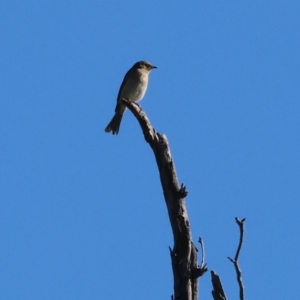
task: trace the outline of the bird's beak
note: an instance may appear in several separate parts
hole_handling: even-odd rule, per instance
[[[156,66],[152,66],[152,69],[156,69],[157,67]]]

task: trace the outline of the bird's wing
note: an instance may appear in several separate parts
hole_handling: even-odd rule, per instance
[[[118,104],[120,99],[121,93],[128,79],[128,75],[131,69],[125,74],[125,76],[124,77],[118,93],[117,100],[116,108],[115,109],[115,113],[118,109]]]

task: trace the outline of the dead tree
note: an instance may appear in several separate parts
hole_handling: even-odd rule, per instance
[[[199,238],[199,242],[201,247],[202,257],[200,265],[198,266],[197,249],[192,241],[192,235],[185,203],[185,199],[188,193],[184,184],[179,184],[173,160],[166,136],[155,131],[145,113],[137,104],[132,103],[126,99],[122,99],[123,102],[134,115],[137,119],[142,129],[146,141],[150,146],[154,154],[157,164],[164,196],[167,208],[174,239],[174,243],[173,248],[169,248],[170,252],[174,281],[174,293],[170,298],[174,300],[198,300],[198,293],[199,277],[203,275],[207,270],[204,255],[203,239]],[[240,220],[235,218],[240,230],[240,239],[234,259],[227,257],[234,265],[236,271],[240,294],[239,292],[240,300],[244,300],[244,289],[242,281],[241,272],[238,264],[238,260],[243,241],[244,227],[244,223],[245,219]],[[225,300],[227,299],[221,283],[220,277],[213,271],[211,271],[211,276],[213,288],[212,293],[214,300]]]
[[[174,164],[166,136],[159,133],[152,127],[145,113],[139,106],[124,99],[122,100],[138,120],[143,132],[145,140],[150,146],[154,153],[158,168],[164,196],[173,233],[174,243],[173,248],[170,248],[170,252],[174,279],[174,294],[171,299],[178,300],[198,300],[198,278],[207,271],[206,265],[203,260],[200,267],[197,262],[197,250],[192,241],[191,229],[185,203],[185,198],[188,194],[186,188],[183,184],[179,184]]]

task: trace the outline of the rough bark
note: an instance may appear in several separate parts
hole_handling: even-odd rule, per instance
[[[177,300],[198,300],[198,278],[207,271],[205,263],[198,267],[197,260],[197,250],[192,242],[192,235],[184,198],[188,195],[184,184],[179,184],[174,164],[166,136],[155,131],[145,113],[139,106],[124,99],[123,100],[124,103],[137,119],[142,129],[146,141],[150,146],[153,151],[159,171],[160,179],[171,225],[174,239],[174,246],[170,250],[171,259],[174,279],[174,294],[171,298]]]

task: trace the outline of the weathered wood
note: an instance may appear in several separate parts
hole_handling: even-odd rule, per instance
[[[179,185],[174,163],[168,143],[167,137],[155,131],[145,113],[138,105],[123,99],[124,103],[137,119],[142,129],[146,141],[153,150],[157,164],[164,196],[172,229],[174,240],[174,245],[170,251],[174,280],[174,300],[198,300],[198,278],[206,272],[206,265],[199,267],[197,264],[197,252],[195,247],[192,242],[191,230],[185,203],[185,198],[188,194],[184,185]]]

